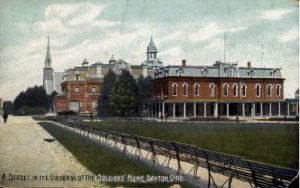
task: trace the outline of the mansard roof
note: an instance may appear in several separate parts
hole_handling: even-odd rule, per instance
[[[247,67],[238,67],[237,63],[223,63],[219,62],[211,66],[203,66],[205,65],[197,66],[181,66],[177,65],[177,66],[172,65],[172,66],[161,67],[156,71],[157,75],[157,77],[180,76],[197,77],[229,77],[252,78],[282,78],[281,69],[279,68],[269,68]]]

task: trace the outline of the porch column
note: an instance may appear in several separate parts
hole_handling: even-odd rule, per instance
[[[260,106],[260,115],[262,118],[263,114],[263,103],[261,101]]]
[[[287,100],[287,116],[290,116],[289,106],[289,102]]]
[[[204,117],[206,117],[207,116],[206,111],[206,102],[204,102]]]
[[[177,104],[173,103],[173,118],[177,117],[176,116],[176,108],[175,110],[176,106],[175,105]]]
[[[296,114],[298,117],[299,113],[299,102],[297,100],[296,107]]]
[[[229,103],[227,103],[226,106],[226,116],[229,117]]]
[[[269,116],[272,116],[272,103],[270,101],[269,106]]]
[[[196,116],[196,105],[198,104],[194,103],[193,102],[193,107],[194,119]]]
[[[278,106],[278,116],[281,116],[281,103],[279,101]]]
[[[186,103],[183,103],[183,117],[186,118]]]
[[[242,106],[242,116],[245,117],[245,103],[243,101]]]
[[[165,103],[163,101],[162,106],[162,115],[164,119],[165,116]]]
[[[255,117],[255,103],[251,103],[251,113],[252,117]]]
[[[158,103],[158,118],[162,117],[161,116],[161,103]]]
[[[216,101],[214,104],[214,117],[218,117],[218,103]]]

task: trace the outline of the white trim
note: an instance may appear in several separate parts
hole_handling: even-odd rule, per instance
[[[195,83],[193,88],[194,88],[193,92],[194,96],[200,96],[200,84],[199,83]],[[197,86],[198,86],[197,95],[195,93],[196,89],[195,91],[196,87]]]
[[[247,93],[247,86],[244,82],[241,86],[241,91],[240,89],[241,95],[242,97],[246,97]],[[243,96],[243,88],[245,85],[245,93]]]
[[[175,81],[173,84],[172,82],[172,96],[178,96],[177,95],[177,89],[178,85]],[[174,94],[174,90],[173,89],[175,85],[175,95]]]
[[[215,96],[215,84],[213,83],[210,84],[209,89],[210,89],[210,96],[213,97]],[[214,89],[212,90],[212,89]],[[213,91],[213,92],[212,92]]]
[[[267,94],[268,96],[272,96],[272,92],[273,86],[272,84],[268,84],[267,87]],[[269,86],[270,88],[270,95],[269,92]]]
[[[188,96],[189,94],[188,90],[189,86],[187,82],[185,82],[182,84],[183,92],[183,96]],[[186,89],[185,91],[185,87],[186,85]],[[185,95],[185,93],[186,93],[186,94]]]
[[[238,85],[239,84],[235,83],[232,85],[233,91],[233,95],[234,97],[238,97]],[[236,91],[234,88],[236,85]],[[236,94],[237,95],[234,94],[235,92]]]
[[[256,83],[255,88],[255,95],[256,97],[260,97],[261,95],[261,84],[260,83]],[[257,87],[259,87],[259,95],[257,95]]]
[[[224,88],[223,92],[224,96],[226,96],[227,98],[229,91],[229,85],[226,83],[223,84],[223,90]],[[225,87],[228,87],[226,88],[227,90],[225,95]]]
[[[276,84],[276,94],[277,96],[281,96],[281,84]],[[279,87],[279,92],[277,92],[277,88]]]

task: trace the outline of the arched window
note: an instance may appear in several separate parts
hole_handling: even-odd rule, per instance
[[[267,92],[268,96],[272,96],[272,85],[270,83],[267,87]]]
[[[224,96],[228,96],[228,91],[229,87],[228,84],[223,84],[224,92]]]
[[[281,92],[281,85],[276,85],[276,92],[277,96],[280,96],[281,94],[280,90]]]
[[[233,84],[233,96],[237,97],[238,95],[238,86],[235,82],[235,84]]]
[[[183,86],[183,95],[186,96],[188,95],[188,84],[187,83],[183,83],[182,88]]]
[[[194,85],[194,96],[199,96],[199,95],[200,91],[199,93],[200,87],[198,83],[197,83],[195,84]]]
[[[215,96],[215,84],[213,83],[211,83],[209,89],[210,87],[210,96],[213,96],[211,97]]]
[[[172,92],[173,96],[177,96],[177,85],[178,87],[177,83],[173,83],[172,86]]]
[[[256,95],[258,98],[261,94],[261,85],[260,84],[256,84],[255,89]]]
[[[246,95],[246,91],[247,87],[246,84],[242,84],[241,89],[241,96],[245,97]]]

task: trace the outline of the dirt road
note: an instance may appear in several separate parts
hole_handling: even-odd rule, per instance
[[[91,176],[95,176],[78,162],[74,156],[68,151],[57,141],[48,142],[43,139],[52,139],[52,136],[41,127],[30,117],[23,116],[19,117],[9,116],[7,124],[3,124],[2,118],[0,124],[0,186],[6,186],[39,187],[87,187],[103,187],[95,181],[91,181]]]

